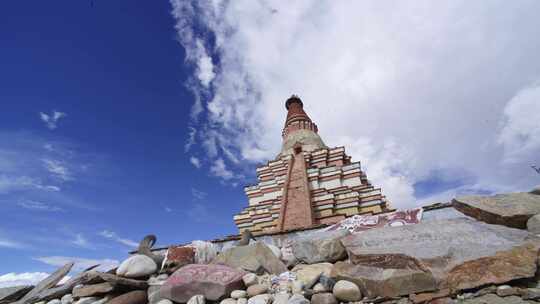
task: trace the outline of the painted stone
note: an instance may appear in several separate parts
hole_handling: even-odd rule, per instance
[[[223,265],[205,265],[191,264],[183,267],[174,272],[161,287],[160,292],[161,296],[175,302],[186,303],[193,295],[203,295],[207,300],[216,301],[229,295],[231,291],[239,289],[243,286],[242,277],[245,272]]]
[[[171,273],[175,271],[181,267],[185,265],[194,263],[195,251],[194,247],[188,246],[172,246],[168,248],[165,259],[163,264],[163,268],[162,268],[164,272]]]

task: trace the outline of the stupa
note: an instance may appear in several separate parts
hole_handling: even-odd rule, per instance
[[[268,232],[301,230],[338,222],[348,217],[358,214],[377,214],[390,211],[391,207],[379,188],[374,188],[361,168],[360,162],[352,162],[351,157],[346,154],[344,147],[328,148],[319,135],[317,126],[304,111],[302,100],[293,94],[286,102],[287,115],[282,133],[283,142],[281,151],[275,159],[257,168],[258,184],[244,187],[249,203],[240,213],[234,216],[234,220],[240,232],[247,230],[254,232]]]

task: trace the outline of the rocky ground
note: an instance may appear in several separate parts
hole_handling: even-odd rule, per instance
[[[320,230],[279,247],[261,242],[220,250],[211,242],[195,241],[188,245],[169,247],[164,256],[150,250],[156,238],[148,237],[143,240],[137,253],[122,262],[118,268],[103,272],[88,269],[58,285],[74,264],[66,265],[35,286],[20,286],[0,289],[0,303],[39,304],[168,304],[177,303],[200,304],[210,303],[231,304],[310,304],[365,303],[407,304],[414,303],[465,303],[469,304],[526,303],[540,303],[540,275],[538,269],[540,240],[540,188],[528,193],[515,193],[492,196],[473,196],[454,199],[451,206],[463,213],[463,217],[425,221],[414,225],[379,228],[352,234],[348,230],[328,231]]]

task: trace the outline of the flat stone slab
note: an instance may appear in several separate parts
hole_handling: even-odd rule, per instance
[[[23,286],[16,286],[10,287],[0,288],[0,304],[10,303],[15,301],[21,298],[33,288],[33,286],[27,285]]]
[[[511,193],[507,194],[500,194],[492,196],[466,196],[457,198],[452,201],[454,208],[467,215],[481,221],[492,224],[504,225],[510,227],[522,229],[526,229],[528,219],[533,216],[540,213],[540,195],[536,195],[531,193]]]
[[[439,289],[448,288],[456,290],[472,288],[487,284],[497,284],[520,278],[533,277],[536,271],[536,261],[540,244],[540,239],[530,234],[526,231],[498,225],[492,225],[466,218],[452,219],[426,222],[414,225],[376,229],[345,237],[342,242],[349,254],[350,261],[354,264],[385,269],[405,269],[421,271],[431,274],[436,279]]]

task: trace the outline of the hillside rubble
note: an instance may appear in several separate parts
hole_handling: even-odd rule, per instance
[[[101,273],[92,267],[72,277],[63,284],[57,285],[73,267],[72,263],[65,265],[35,286],[0,288],[0,303],[33,304],[170,304],[177,303],[200,304],[328,304],[349,303],[414,304],[425,303],[440,304],[461,303],[465,304],[540,303],[540,274],[538,267],[540,244],[540,193],[536,190],[530,193],[515,193],[493,196],[471,196],[453,199],[452,205],[462,216],[456,218],[432,219],[409,225],[378,227],[358,232],[353,229],[321,229],[300,237],[281,242],[281,246],[258,239],[248,245],[220,247],[211,242],[195,241],[185,246],[171,246],[165,251],[151,250],[156,238],[150,235],[142,241],[137,252],[122,262],[118,268]]]

